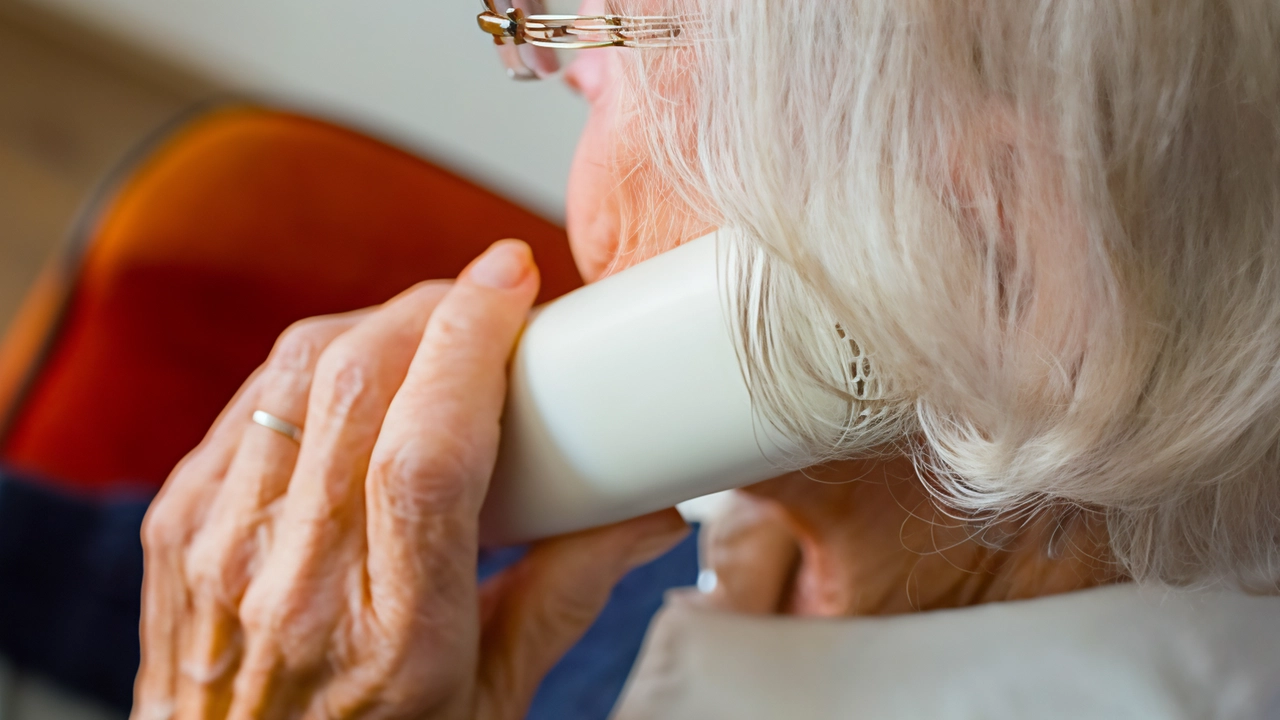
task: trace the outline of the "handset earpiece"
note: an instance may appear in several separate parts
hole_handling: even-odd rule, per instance
[[[784,472],[778,434],[755,416],[736,350],[723,287],[728,250],[714,232],[536,309],[514,354],[497,464],[481,519],[481,542],[485,547],[522,542],[621,521],[704,495],[765,480]]]

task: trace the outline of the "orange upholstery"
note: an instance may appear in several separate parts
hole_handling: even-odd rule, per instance
[[[453,277],[488,244],[505,236],[530,242],[544,277],[543,301],[579,285],[563,229],[445,171],[395,148],[316,120],[258,108],[236,107],[207,113],[174,133],[130,176],[98,213],[60,318],[38,342],[31,337],[50,306],[48,285],[33,298],[26,318],[0,352],[10,366],[37,344],[45,348],[10,413],[0,460],[83,489],[101,489],[119,483],[159,485],[182,456],[194,447],[238,386],[267,355],[277,335],[296,319],[375,305],[422,279]]]

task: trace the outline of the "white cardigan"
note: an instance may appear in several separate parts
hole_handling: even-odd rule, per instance
[[[1022,720],[1049,718],[1280,718],[1280,598],[1259,598],[1227,593],[1188,593],[1121,585],[1040,599],[884,618],[812,619],[736,615],[707,609],[695,590],[674,591],[652,625],[643,650],[613,720],[705,720],[891,718]]]

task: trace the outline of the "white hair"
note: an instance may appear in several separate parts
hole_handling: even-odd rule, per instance
[[[992,517],[1049,506],[1088,507],[1105,513],[1113,555],[1132,578],[1183,584],[1221,583],[1260,592],[1280,591],[1280,3],[1270,0],[643,0],[617,9],[685,15],[695,43],[673,51],[628,53],[622,99],[629,146],[619,157],[647,194],[635,204],[669,201],[704,212],[699,221],[735,229],[743,238],[736,303],[742,327],[744,368],[761,411],[805,446],[813,461],[863,454],[905,437],[939,497],[971,516]],[[652,239],[672,230],[639,224],[635,237]],[[884,383],[866,385],[870,362]]]

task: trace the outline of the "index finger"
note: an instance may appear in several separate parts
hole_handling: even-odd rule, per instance
[[[387,593],[372,592],[372,597],[401,597],[404,583],[475,585],[476,524],[497,453],[500,420],[506,391],[506,365],[538,290],[539,279],[527,244],[505,240],[495,245],[463,274],[433,313],[408,373],[388,411],[372,457],[366,489],[369,575],[371,583],[388,583]]]

